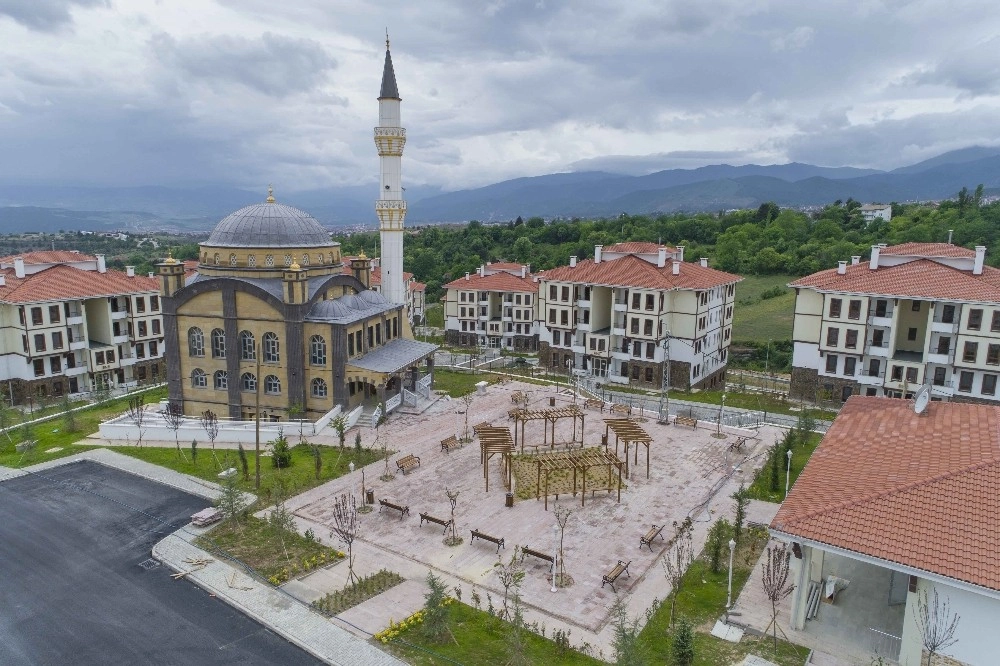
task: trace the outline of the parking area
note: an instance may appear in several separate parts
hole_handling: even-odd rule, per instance
[[[0,560],[3,576],[0,594],[0,664],[174,664],[179,665],[252,664],[317,664],[317,660],[187,580],[173,580],[170,570],[151,561],[151,546],[187,522],[191,514],[207,506],[209,501],[95,462],[80,461],[0,482]]]

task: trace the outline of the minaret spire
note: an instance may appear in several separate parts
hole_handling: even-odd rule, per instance
[[[374,130],[374,137],[380,158],[380,181],[379,198],[375,205],[380,224],[382,293],[390,303],[406,304],[406,289],[403,278],[403,225],[406,212],[406,203],[402,198],[401,175],[401,159],[406,137],[405,129],[401,126],[400,109],[401,102],[398,92],[389,46],[388,30],[386,33],[386,54],[379,98],[379,124]]]

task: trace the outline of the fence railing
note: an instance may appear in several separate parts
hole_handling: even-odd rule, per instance
[[[399,407],[402,403],[403,396],[402,393],[399,393],[386,400],[385,405],[386,409],[385,410],[387,414]]]
[[[371,416],[371,427],[376,429],[382,416],[382,408],[380,404],[374,411]]]
[[[410,391],[404,388],[401,394],[403,397],[403,404],[411,407],[416,406],[418,397],[416,393]]]
[[[898,661],[901,648],[901,638],[877,629],[869,627],[870,651],[874,654],[892,661]]]

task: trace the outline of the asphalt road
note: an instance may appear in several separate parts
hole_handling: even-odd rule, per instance
[[[149,516],[156,516],[175,526],[185,524],[191,514],[209,505],[206,500],[100,464],[85,461],[72,463],[45,471],[43,476],[28,475],[0,483],[0,665],[121,664],[194,665],[267,664],[318,664],[316,659],[186,580],[174,581],[168,568],[159,566],[146,570],[138,565],[149,558],[152,546],[175,529]]]

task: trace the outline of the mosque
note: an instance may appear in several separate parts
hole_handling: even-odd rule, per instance
[[[380,221],[381,293],[372,289],[372,261],[363,255],[344,261],[339,244],[330,241],[330,234],[309,214],[278,202],[269,187],[267,200],[225,216],[202,245],[196,272],[186,272],[184,264],[169,256],[158,265],[162,298],[169,400],[191,417],[210,409],[220,417],[248,421],[260,413],[261,420],[284,421],[290,417],[314,420],[338,406],[348,410],[364,404],[398,404],[402,397],[412,398],[419,392],[429,393],[435,345],[414,340],[406,310],[406,286],[402,269],[405,207],[401,185],[401,159],[406,136],[400,120],[400,100],[387,39],[379,103],[379,125],[373,132],[380,159],[380,186],[375,208]]]

